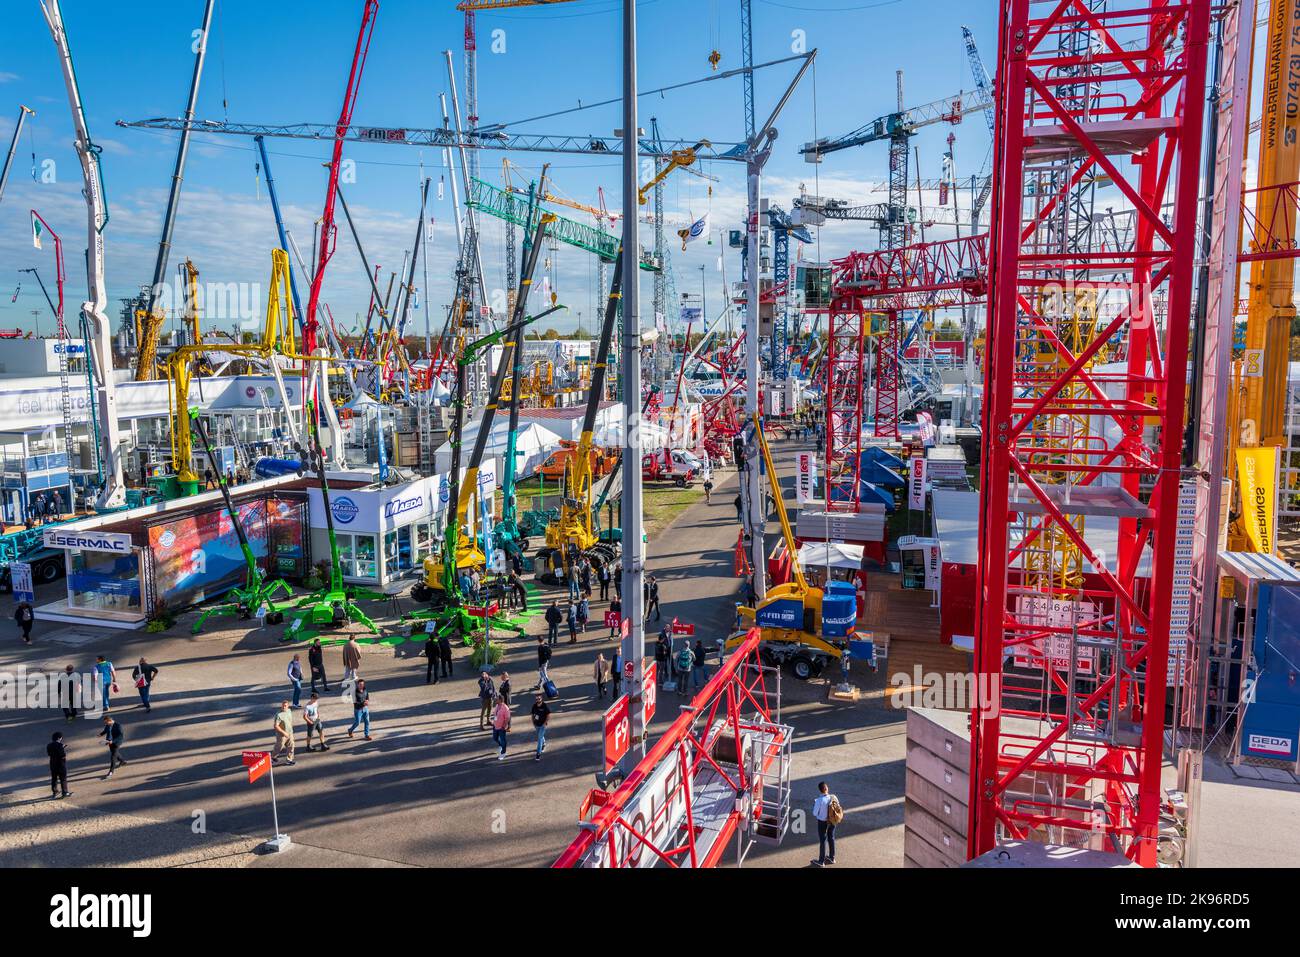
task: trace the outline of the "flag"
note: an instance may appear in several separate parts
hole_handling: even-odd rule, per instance
[[[32,236],[34,249],[43,249],[41,237],[45,229],[33,210],[31,219],[32,225]]]
[[[15,302],[19,296],[21,289],[21,283],[19,283],[16,288],[11,298],[11,304]]]
[[[684,251],[687,244],[692,241],[708,234],[709,216],[707,212],[704,216],[692,223],[689,227],[677,231],[678,236],[682,241],[682,247]]]

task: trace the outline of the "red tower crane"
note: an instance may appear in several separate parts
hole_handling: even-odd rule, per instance
[[[336,129],[329,171],[328,189],[321,222],[321,230],[316,267],[313,276],[303,329],[303,349],[305,355],[312,355],[316,349],[319,324],[317,317],[325,269],[335,250],[336,230],[334,218],[343,146],[351,121],[379,6],[378,0],[365,0],[363,15],[341,112]]]
[[[1039,840],[1120,852],[1144,866],[1156,863],[1176,550],[1180,548],[1180,474],[1210,10],[1210,0],[1132,0],[1113,9],[1070,0],[1001,0],[984,414],[975,658],[980,699],[973,711],[969,854],[984,854],[1003,840]],[[1100,251],[1053,242],[1048,222],[1070,208],[1073,190],[1095,176],[1106,176],[1137,216],[1131,246]],[[1087,290],[1097,305],[1089,322],[1048,309],[1052,284]],[[1060,160],[1067,171],[1045,196],[1031,169]],[[1055,566],[1061,555],[1076,555],[1077,575]],[[1067,421],[1088,423],[1083,440],[1076,431],[1060,428]],[[1114,348],[1119,360],[1100,366],[1102,348]],[[1067,42],[1083,30],[1087,43]]]

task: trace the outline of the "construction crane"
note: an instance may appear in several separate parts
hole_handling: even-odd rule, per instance
[[[137,339],[138,356],[136,382],[153,378],[158,336],[166,317],[157,312],[158,299],[162,293],[190,139],[189,124],[180,136],[151,284],[145,292],[146,298],[143,316],[137,316],[137,324],[143,337]],[[216,0],[207,0],[195,55],[195,61],[184,119],[193,120],[206,53],[208,34]]]
[[[169,387],[170,430],[174,473],[158,480],[161,484],[159,491],[167,498],[192,495],[199,491],[202,478],[194,471],[189,396],[194,361],[204,355],[214,353],[264,362],[272,372],[292,434],[294,427],[287,395],[277,361],[277,355],[297,359],[292,328],[288,255],[282,250],[275,247],[272,251],[272,268],[264,329],[260,343],[204,343],[200,341],[175,349],[167,358],[166,370]],[[293,445],[300,445],[297,434],[293,434]]]
[[[1236,448],[1287,445],[1287,414],[1291,329],[1297,313],[1294,303],[1296,226],[1295,199],[1285,193],[1300,177],[1300,111],[1296,110],[1295,91],[1284,84],[1266,86],[1263,97],[1253,222],[1268,224],[1272,234],[1266,247],[1291,251],[1290,256],[1241,256],[1250,263],[1244,357],[1238,368],[1239,392],[1237,429],[1229,422],[1227,462],[1228,476],[1236,476]],[[1293,29],[1296,3],[1274,0],[1269,11],[1264,73],[1268,77],[1284,76],[1300,55],[1300,35]],[[1239,517],[1230,532],[1230,550],[1256,550],[1256,537],[1246,534],[1244,517],[1253,511],[1239,496],[1236,510]],[[1240,495],[1242,482],[1233,483]]]
[[[99,159],[100,147],[91,140],[58,0],[42,0],[42,11],[58,51],[75,130],[75,147],[82,168],[83,190],[87,212],[87,249],[86,258],[88,299],[80,307],[93,335],[86,342],[97,383],[98,431],[98,441],[103,472],[103,485],[96,498],[96,508],[105,511],[121,508],[126,501],[119,422],[116,407],[116,386],[112,371],[113,335],[105,310],[107,298],[104,270],[104,232],[109,220]],[[66,350],[60,359],[61,375],[66,359]],[[65,397],[65,418],[70,415],[69,403]]]
[[[275,597],[279,595],[290,596],[293,592],[283,579],[268,580],[259,567],[243,526],[238,510],[232,501],[225,476],[218,471],[217,480],[226,510],[238,539],[246,566],[245,584],[231,589],[234,600],[205,608],[192,627],[192,634],[199,634],[209,617],[221,615],[234,615],[244,621],[256,615],[262,606],[266,605],[265,622],[278,625],[283,619],[283,614],[275,604]],[[188,415],[210,461],[215,461],[215,452],[197,408],[190,408]]]
[[[34,116],[36,112],[20,104],[18,117],[10,146],[7,153],[3,168],[0,172],[0,200],[2,200],[19,139],[27,116],[30,115]]]
[[[858,129],[837,137],[821,138],[804,145],[801,152],[808,162],[820,163],[827,154],[886,139],[889,143],[889,197],[887,214],[880,227],[881,245],[888,249],[906,244],[906,208],[907,204],[909,141],[917,130],[940,122],[957,123],[967,114],[991,108],[993,103],[988,91],[963,92],[908,109],[903,106],[902,71],[897,72],[898,110],[875,119]]]
[[[979,53],[972,31],[967,26],[962,26],[963,39],[973,80],[979,93],[988,99],[989,105],[984,111],[990,135],[994,134],[996,123],[996,111],[993,104],[992,82]],[[980,175],[981,185],[979,193],[973,200],[970,215],[972,229],[978,228],[979,216],[991,193],[992,180],[987,174],[987,165]]]
[[[789,240],[791,235],[801,242],[811,245],[815,241],[805,227],[779,206],[769,203],[766,208],[765,217],[773,235],[773,262],[772,291],[776,298],[774,306],[778,315],[774,316],[772,328],[770,366],[773,379],[779,382],[788,378],[789,258]]]

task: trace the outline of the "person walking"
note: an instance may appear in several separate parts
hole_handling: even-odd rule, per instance
[[[511,682],[509,674],[503,671],[498,686],[498,694],[508,706],[511,704]]]
[[[665,633],[661,632],[656,642],[655,650],[656,672],[656,686],[662,687],[666,679],[669,668],[670,647]]]
[[[204,471],[205,485],[205,490],[210,490],[214,488],[214,475],[212,469],[209,467],[205,467]]]
[[[546,731],[550,716],[551,710],[544,700],[543,694],[538,692],[531,709],[531,718],[537,734],[537,747],[534,760],[540,760],[546,746]]]
[[[354,719],[348,730],[348,735],[351,739],[359,724],[363,726],[364,740],[372,741],[370,730],[370,699],[364,679],[358,679],[353,697]]]
[[[76,673],[73,665],[69,664],[65,666],[65,673],[58,678],[58,692],[60,704],[67,722],[71,722],[75,720],[77,713],[77,706],[81,698],[81,684],[80,677]]]
[[[480,715],[480,730],[485,730],[496,696],[496,689],[488,671],[483,670],[478,681],[478,694],[481,706]]]
[[[539,635],[537,653],[539,671],[539,678],[536,688],[541,689],[549,679],[548,666],[552,656],[552,652],[550,647]]]
[[[26,644],[31,644],[31,631],[34,620],[34,612],[30,603],[23,601],[18,604],[15,610],[14,617],[21,631],[22,640]]]
[[[569,643],[577,643],[577,615],[576,606],[573,600],[570,600],[567,606],[565,617],[566,623],[570,637]]]
[[[360,647],[354,636],[349,638],[343,649],[344,679],[345,683],[353,681],[357,678],[361,662]]]
[[[310,687],[311,692],[316,692],[316,683],[319,678],[326,694],[330,691],[323,658],[323,647],[319,637],[314,639],[308,651],[308,660],[311,678]]]
[[[608,596],[611,579],[611,573],[607,564],[602,563],[599,567],[597,573],[597,579],[600,590],[600,600],[604,601],[608,600]]]
[[[313,691],[310,696],[308,703],[304,706],[303,717],[306,728],[306,738],[307,750],[310,754],[314,749],[312,742],[313,732],[319,739],[321,752],[329,750],[323,731],[323,723],[320,717],[319,708],[319,695]]]
[[[151,712],[150,694],[152,685],[158,673],[158,668],[148,663],[145,658],[141,657],[138,664],[132,670],[132,680],[137,690],[146,713]]]
[[[444,678],[450,678],[452,674],[452,650],[450,640],[447,634],[443,633],[438,640],[438,647],[441,666],[441,676]]]
[[[109,767],[104,779],[111,778],[117,766],[127,764],[126,760],[121,756],[120,750],[124,737],[124,732],[120,724],[112,716],[104,715],[104,726],[98,736],[105,738],[105,742],[109,750]]]
[[[427,660],[426,669],[426,684],[437,683],[439,667],[441,660],[441,652],[437,635],[430,631],[426,641],[424,652]]]
[[[741,494],[738,494],[734,500],[734,504],[737,516],[737,522],[743,524],[743,499]]]
[[[547,609],[545,613],[545,618],[548,628],[546,640],[549,645],[556,644],[558,637],[558,629],[559,625],[563,619],[563,615],[558,608],[558,600],[553,600],[551,604]]]
[[[37,495],[34,504],[34,511],[38,521],[38,524],[43,525],[46,519],[46,500],[43,492]]]
[[[692,674],[692,682],[693,688],[700,688],[708,679],[707,669],[705,664],[706,650],[701,640],[697,640],[694,649],[694,662]]]
[[[589,619],[590,609],[588,598],[584,597],[579,601],[577,608],[577,619],[578,631],[585,635]]]
[[[71,793],[68,788],[67,750],[62,732],[55,731],[52,735],[51,741],[47,745],[47,754],[49,761],[51,780],[52,798],[69,797]]]
[[[492,735],[493,741],[499,746],[498,760],[504,760],[507,752],[507,735],[511,725],[511,713],[508,705],[499,696],[494,699],[491,719]]]
[[[98,655],[95,670],[99,678],[102,694],[102,707],[104,711],[110,710],[110,692],[116,690],[116,673],[114,665],[103,655]]]
[[[570,564],[568,571],[569,598],[570,602],[576,601],[579,595],[580,587],[580,581],[579,572],[576,564]]]
[[[616,616],[617,622],[613,619],[611,619],[610,629],[608,637],[613,638],[615,637],[621,624],[622,617],[621,614],[622,610],[621,601],[617,598],[610,602],[609,611],[612,615]]]
[[[704,479],[702,485],[706,504],[711,504],[711,493],[714,487],[714,484],[710,475]]]
[[[61,519],[64,512],[64,503],[60,492],[55,490],[52,497],[52,503],[54,514],[56,519]]]
[[[604,699],[607,685],[610,675],[610,666],[608,661],[602,652],[598,654],[594,664],[594,679],[597,687],[598,699]]]
[[[580,576],[583,598],[590,598],[592,594],[591,579],[592,581],[592,571],[590,561],[584,557],[580,566]]]
[[[655,612],[657,621],[662,620],[662,612],[660,607],[659,586],[658,581],[656,576],[650,575],[647,582],[647,598],[645,614],[645,620],[649,620],[650,614],[652,610]]]
[[[828,783],[822,780],[818,785],[818,796],[813,803],[813,815],[817,823],[819,846],[819,857],[811,862],[815,866],[822,867],[835,864],[835,830],[843,817],[843,810],[836,796],[830,793]]]
[[[303,675],[299,653],[295,653],[288,665],[286,673],[291,684],[293,695],[292,706],[295,710],[300,704],[302,691]]]
[[[273,719],[273,728],[276,738],[276,744],[272,756],[272,764],[278,764],[282,757],[288,765],[294,765],[295,745],[293,726],[293,717],[289,702],[286,700],[281,702],[280,708]]]
[[[679,694],[685,695],[688,691],[687,684],[694,668],[695,656],[688,642],[683,642],[682,648],[677,654],[674,661],[679,678],[678,683]]]

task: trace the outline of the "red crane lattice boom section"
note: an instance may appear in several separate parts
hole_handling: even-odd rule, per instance
[[[1210,0],[1131,0],[1098,10],[1078,0],[1001,0],[991,235],[975,661],[980,698],[972,714],[971,857],[994,849],[999,839],[1041,840],[1122,852],[1140,864],[1155,865],[1162,794],[1160,779],[1180,490],[1180,476]],[[1106,176],[1137,217],[1131,247],[1101,252],[1052,241],[1048,220],[1068,205],[1072,190],[1094,176]],[[1046,309],[1048,287],[1062,284],[1091,290],[1098,304],[1091,320]],[[1065,170],[1056,196],[1035,195],[1034,170],[1050,162]],[[1061,422],[1088,421],[1089,441],[1058,449]],[[1094,375],[1092,364],[1107,344],[1117,345],[1118,367]],[[1082,584],[1068,584],[1058,563],[1062,554],[1076,556]],[[1031,676],[1005,663],[1027,655],[1038,670]],[[1105,521],[1118,531],[1103,546],[1095,530]],[[1061,550],[1039,547],[1054,538]]]

